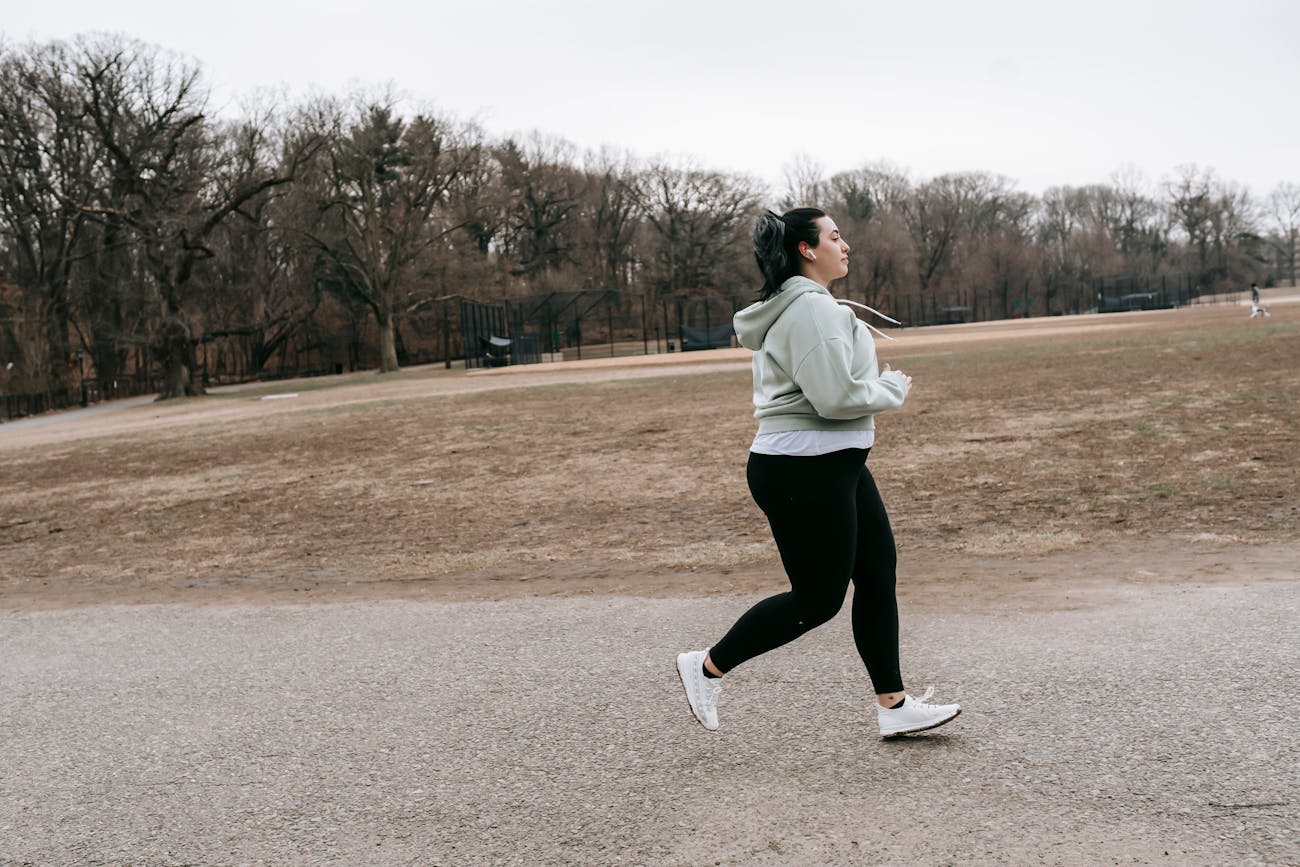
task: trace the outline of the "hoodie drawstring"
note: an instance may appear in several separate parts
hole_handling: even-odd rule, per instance
[[[896,325],[903,325],[899,321],[876,310],[864,304],[846,299],[834,299],[837,303],[850,305],[861,308],[887,321]],[[871,330],[888,340],[896,340],[894,338],[864,320],[863,324]]]

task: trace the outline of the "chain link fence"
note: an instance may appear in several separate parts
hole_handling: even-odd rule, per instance
[[[397,335],[398,362],[404,367],[432,364],[471,369],[507,365],[691,351],[736,346],[731,317],[755,298],[698,290],[660,297],[604,290],[549,293],[492,302],[453,295],[410,315],[399,324]],[[1056,285],[1039,281],[1008,281],[979,289],[893,295],[888,291],[872,294],[836,288],[837,295],[870,305],[912,327],[1024,317],[1169,308],[1204,301],[1189,274],[1177,273],[1144,277],[1122,275]],[[341,333],[329,332],[310,322],[268,356],[246,335],[212,338],[199,345],[195,377],[205,386],[339,374],[378,367],[377,330],[373,322],[364,322]],[[136,368],[111,384],[88,378],[82,385],[34,394],[0,394],[0,420],[158,390],[160,373],[137,360]],[[878,328],[896,327],[876,320]]]

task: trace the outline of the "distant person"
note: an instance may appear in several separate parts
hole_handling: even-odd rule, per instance
[[[874,440],[874,414],[903,405],[912,378],[886,364],[880,371],[868,327],[833,298],[826,287],[847,274],[849,249],[833,220],[818,208],[798,208],[779,216],[769,211],[758,219],[754,232],[755,255],[765,280],[759,300],[734,316],[738,342],[753,351],[753,398],[759,425],[748,459],[747,482],[756,503],[767,516],[791,589],[754,604],[711,648],[679,654],[676,665],[694,716],[708,730],[718,729],[717,704],[723,676],[751,658],[783,646],[836,616],[853,581],[852,623],[855,645],[873,685],[880,735],[887,737],[927,730],[949,722],[962,711],[957,704],[928,704],[932,688],[918,699],[906,693],[900,672],[898,611],[895,589],[896,549],[888,517],[866,461]]]
[[[1272,314],[1260,303],[1260,291],[1256,282],[1252,282],[1251,287],[1251,314],[1250,318],[1255,318],[1258,316],[1268,317]]]

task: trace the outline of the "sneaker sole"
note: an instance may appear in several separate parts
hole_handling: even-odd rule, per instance
[[[906,729],[881,735],[885,739],[893,738],[931,730],[944,725],[954,720],[961,715],[961,709],[959,708],[956,713],[944,719],[929,725],[917,728]]]
[[[674,664],[684,691],[684,695],[693,718],[707,731],[716,731],[716,729],[710,729],[696,711],[694,706],[690,699],[690,691],[686,681],[687,674],[682,667],[682,661],[679,657]]]

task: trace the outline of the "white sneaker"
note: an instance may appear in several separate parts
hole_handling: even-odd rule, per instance
[[[877,706],[881,737],[890,737],[918,732],[938,727],[956,718],[962,712],[958,704],[940,705],[926,703],[932,696],[935,689],[931,685],[919,699],[907,695],[902,706],[894,709]]]
[[[721,687],[721,678],[706,678],[703,673],[703,663],[708,650],[701,651],[685,652],[677,655],[677,667],[691,710],[698,721],[709,731],[718,730],[717,703]]]

